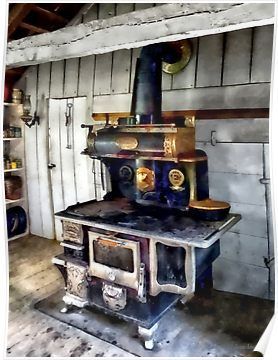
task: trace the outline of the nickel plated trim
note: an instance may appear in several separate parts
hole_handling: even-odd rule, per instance
[[[185,244],[181,245],[182,244],[173,243],[170,239],[161,241],[156,239],[151,239],[150,244],[150,292],[149,290],[150,295],[155,296],[164,291],[184,295],[189,295],[195,293],[195,248]],[[185,250],[185,274],[187,285],[185,288],[179,286],[174,284],[159,284],[157,280],[157,276],[158,268],[157,263],[158,263],[157,259],[156,244],[161,243],[173,247],[183,247]]]
[[[55,215],[56,219],[71,221],[75,223],[85,225],[91,227],[97,228],[101,230],[106,230],[115,232],[120,233],[124,230],[125,234],[132,235],[142,237],[146,237],[160,241],[160,242],[167,241],[171,241],[171,244],[174,243],[180,244],[177,246],[181,246],[185,244],[201,248],[208,248],[220,238],[225,231],[226,231],[239,221],[242,215],[230,213],[224,221],[215,222],[220,225],[210,234],[202,240],[191,238],[191,239],[182,238],[172,235],[170,240],[168,235],[157,235],[149,231],[147,234],[145,231],[140,230],[132,229],[118,225],[112,225],[98,221],[79,219],[74,218],[69,216],[59,215]],[[101,236],[103,234],[97,234]],[[218,229],[221,228],[221,231]]]

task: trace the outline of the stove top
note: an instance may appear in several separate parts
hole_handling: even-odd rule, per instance
[[[102,201],[93,201],[68,207],[67,209],[56,214],[56,216],[78,220],[86,223],[92,226],[104,226],[108,229],[119,231],[135,230],[138,235],[166,238],[181,241],[198,243],[200,247],[205,247],[209,246],[214,235],[220,232],[222,228],[226,231],[228,226],[230,227],[240,220],[240,215],[234,214],[229,214],[223,221],[206,221],[196,220],[188,216],[187,212],[176,209],[164,209],[153,206],[147,207],[128,201],[125,197],[111,201],[106,200]]]

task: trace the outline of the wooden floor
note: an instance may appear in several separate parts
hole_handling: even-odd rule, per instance
[[[7,344],[7,356],[18,357],[26,357],[30,356],[43,357],[55,356],[84,357],[132,357],[133,355],[115,346],[58,321],[43,314],[32,308],[32,304],[63,287],[64,285],[61,274],[51,262],[52,256],[62,252],[62,249],[56,241],[30,235],[9,243],[9,269],[10,277],[9,320]]]

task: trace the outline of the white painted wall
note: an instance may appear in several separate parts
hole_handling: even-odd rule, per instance
[[[268,162],[268,121],[264,119],[248,120],[201,120],[197,122],[197,137],[198,147],[205,150],[209,157],[209,176],[211,196],[223,200],[231,202],[233,211],[241,213],[243,218],[241,222],[225,235],[221,244],[221,255],[214,265],[215,288],[263,297],[268,297],[273,283],[270,279],[270,273],[264,262],[264,257],[269,258],[273,257],[273,246],[267,225],[266,186],[260,183],[260,179],[269,176],[267,172]],[[48,120],[46,114],[46,99],[81,96],[87,96],[87,113],[82,122],[92,123],[90,116],[92,112],[117,111],[129,111],[136,59],[141,49],[131,49],[107,54],[55,62],[31,67],[25,75],[27,92],[31,94],[31,100],[33,104],[38,101],[38,110],[41,117],[41,126],[26,130],[26,140],[28,187],[28,193],[32,233],[51,238],[53,234],[53,226],[49,175],[46,167],[48,162]],[[222,108],[252,108],[269,106],[269,87],[271,67],[272,35],[272,25],[257,28],[193,39],[193,56],[188,66],[181,72],[174,76],[163,74],[163,110]],[[152,4],[125,4],[100,4],[92,7],[84,17],[83,21],[107,17],[131,11]],[[210,143],[210,133],[215,130],[218,143],[213,147]],[[97,180],[96,191],[99,185]]]

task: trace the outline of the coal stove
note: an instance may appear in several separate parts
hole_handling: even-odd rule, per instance
[[[185,304],[194,294],[212,289],[212,263],[220,255],[220,239],[223,233],[232,227],[240,219],[240,215],[229,213],[230,206],[227,202],[212,200],[209,196],[207,156],[205,152],[195,148],[195,116],[173,118],[167,122],[161,116],[161,62],[177,63],[181,55],[180,48],[177,43],[163,43],[144,47],[137,62],[130,116],[118,119],[117,124],[108,123],[102,128],[96,131],[93,126],[88,126],[87,147],[82,154],[100,160],[107,168],[110,176],[111,190],[105,196],[103,201],[91,201],[71,206],[55,215],[63,224],[63,253],[54,257],[53,262],[61,272],[66,284],[64,300],[66,306],[61,311],[67,311],[69,306],[97,308],[109,314],[137,324],[139,334],[143,337],[145,348],[152,349],[154,344],[153,336],[161,317],[180,300]]]

